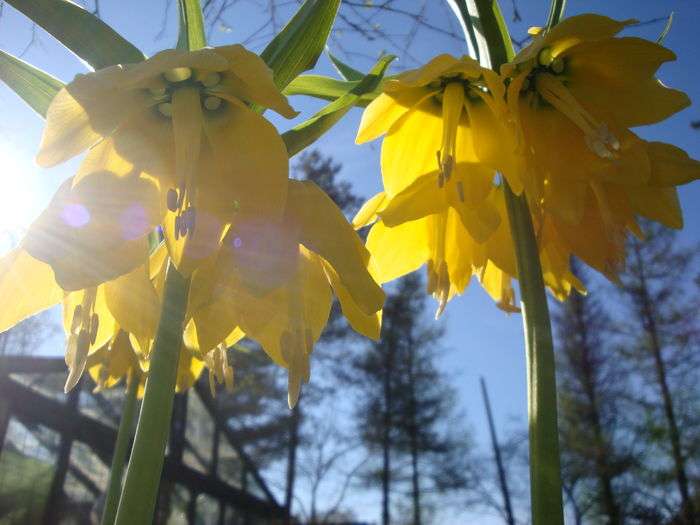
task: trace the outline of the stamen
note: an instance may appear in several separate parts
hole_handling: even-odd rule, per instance
[[[93,313],[90,320],[90,343],[93,344],[95,343],[99,327],[99,316],[95,313]]]
[[[222,99],[218,97],[212,96],[208,96],[204,101],[204,107],[210,111],[214,111],[220,108],[222,104]]]
[[[561,57],[557,57],[551,62],[550,67],[550,68],[554,73],[559,74],[563,73],[565,68],[565,64],[563,59]]]
[[[200,80],[201,84],[206,87],[209,88],[216,86],[220,82],[221,78],[219,74],[215,72],[211,72],[204,77]]]
[[[607,124],[598,122],[588,111],[584,109],[566,87],[555,77],[546,73],[537,75],[537,89],[541,96],[583,131],[586,145],[598,156],[609,160],[614,158],[613,151],[618,151],[620,147],[620,142],[610,131]]]
[[[449,179],[454,168],[456,148],[456,136],[463,108],[465,93],[464,87],[461,82],[451,82],[445,87],[442,105],[442,118],[443,122],[442,139],[442,145],[437,157],[440,171],[443,179],[439,181],[440,188]]]
[[[167,81],[175,83],[184,81],[188,79],[192,76],[192,70],[187,67],[177,67],[179,68],[174,68],[165,72],[164,77]]]
[[[170,118],[172,118],[173,112],[172,107],[172,103],[168,102],[160,103],[157,107],[159,112],[164,116]]]

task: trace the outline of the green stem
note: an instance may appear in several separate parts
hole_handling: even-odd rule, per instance
[[[126,393],[121,416],[113,457],[101,525],[113,525],[116,514],[120,495],[125,462],[132,433],[137,394],[139,383],[138,377],[130,373],[127,383]]]
[[[531,500],[532,525],[554,525],[563,524],[562,500],[557,419],[557,397],[554,354],[550,319],[537,243],[527,202],[524,195],[518,196],[514,195],[508,184],[504,182],[509,221],[516,253],[526,347],[527,365]]]
[[[161,317],[151,355],[151,361],[132,452],[116,518],[116,525],[148,524],[152,522],[164,458],[164,454],[169,431],[176,380],[179,355],[182,343],[182,330],[187,301],[189,281],[180,276],[171,261],[168,266],[165,283]]]

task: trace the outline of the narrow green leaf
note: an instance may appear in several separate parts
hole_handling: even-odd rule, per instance
[[[664,41],[671,29],[673,22],[674,16],[674,12],[671,12],[668,17],[667,21],[663,30],[657,39],[657,44],[662,45]]]
[[[295,78],[283,91],[286,96],[297,95],[304,95],[326,100],[333,101],[349,92],[358,85],[361,81],[346,81],[319,75],[302,75]],[[374,90],[360,96],[355,105],[364,107],[381,93],[381,87],[379,86]]]
[[[64,85],[61,81],[37,68],[7,53],[0,51],[0,79],[6,84],[32,108],[41,116],[45,118],[50,103],[56,94]]]
[[[6,0],[7,3],[21,12],[53,36],[82,60],[94,69],[101,69],[115,64],[140,62],[145,58],[142,52],[113,29],[97,17],[76,4],[67,0]]]
[[[480,61],[480,50],[478,45],[477,38],[471,19],[466,1],[464,0],[447,0],[447,2],[450,7],[459,21],[464,33],[466,41],[468,45],[470,53],[477,61]]]
[[[480,50],[481,62],[485,67],[490,67],[497,72],[501,65],[512,59],[515,55],[513,44],[503,15],[497,0],[474,0],[473,4],[475,12],[471,14],[470,19],[477,34],[478,45]]]
[[[314,142],[340,120],[358,101],[362,96],[375,90],[380,84],[386,70],[395,57],[390,55],[381,58],[363,79],[343,95],[330,103],[308,120],[281,135],[286,143],[290,158]]]
[[[558,24],[562,17],[566,8],[567,0],[551,0],[550,7],[546,29],[548,30]]]
[[[352,67],[345,63],[328,51],[328,56],[335,68],[338,72],[345,80],[352,81],[357,81],[361,80],[365,76],[362,72]]]
[[[280,89],[284,88],[299,74],[313,67],[324,48],[341,0],[306,0],[293,17],[283,29],[268,45],[260,55],[272,70],[275,82]]]
[[[199,0],[179,0],[178,4],[179,16],[179,32],[177,46],[178,49],[189,50],[201,49],[207,45],[204,26],[202,11]]]

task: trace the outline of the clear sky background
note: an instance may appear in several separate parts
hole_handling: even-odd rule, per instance
[[[441,365],[458,389],[460,407],[467,416],[476,442],[486,450],[488,435],[478,384],[478,376],[485,376],[490,391],[496,422],[502,435],[513,429],[525,427],[526,417],[525,367],[520,315],[504,315],[474,282],[464,296],[453,299],[441,321],[447,328],[446,346]],[[678,54],[678,60],[662,67],[660,77],[664,82],[689,94],[693,105],[661,124],[637,130],[642,137],[674,143],[700,159],[700,132],[690,129],[690,121],[700,119],[700,95],[697,23],[700,18],[700,3],[695,0],[640,0],[594,1],[570,0],[567,15],[594,11],[620,19],[635,18],[645,21],[675,13],[674,24],[664,43]],[[48,170],[38,169],[33,160],[42,129],[42,121],[3,85],[0,89],[0,189],[0,230],[21,231],[38,214],[60,182],[71,175],[78,161]],[[373,42],[345,32],[329,43],[331,50],[342,56],[343,48],[354,52],[342,58],[365,71],[382,50],[400,55],[393,67],[395,71],[412,67],[443,51],[459,55],[467,52],[464,44],[426,29],[420,29],[409,49],[402,48],[405,42],[398,35],[393,46],[383,42]],[[174,45],[177,13],[171,10],[163,37],[155,39],[161,29],[165,0],[101,0],[101,16],[111,25],[148,54]],[[353,183],[357,193],[367,197],[379,190],[379,143],[355,147],[354,138],[362,111],[356,108],[315,146],[343,165],[342,176]],[[37,29],[35,43],[26,50],[23,59],[66,81],[86,70],[84,65],[49,36]],[[263,23],[257,3],[242,2],[226,16],[227,28],[215,27],[210,36],[210,44],[236,43],[244,39]],[[0,23],[0,48],[16,55],[23,52],[32,38],[32,28],[24,17],[5,5]],[[502,2],[514,38],[523,38],[529,26],[543,24],[546,18],[548,1],[515,0],[523,21],[512,22],[510,0]],[[681,237],[685,243],[697,243],[700,239],[700,182],[680,189],[686,225]],[[432,25],[448,28],[455,25],[440,1],[431,0],[425,14]],[[383,16],[380,20],[388,34],[401,35],[406,33],[406,19]],[[665,22],[657,22],[626,31],[655,41]],[[306,119],[323,103],[295,96],[291,101]],[[378,519],[377,496],[363,501],[367,509],[362,516],[373,520]],[[500,523],[494,518],[470,515],[459,519],[464,523]],[[322,74],[336,75],[327,59],[322,57],[315,71]],[[275,117],[274,122],[282,131],[294,124]],[[251,42],[253,49],[260,50],[268,40],[263,37]],[[285,20],[290,7],[280,9],[279,20]],[[61,353],[63,348],[52,348],[52,352]],[[448,518],[444,523],[456,523]]]

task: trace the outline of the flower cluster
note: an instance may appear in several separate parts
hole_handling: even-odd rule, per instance
[[[353,220],[357,228],[372,224],[367,241],[375,277],[383,283],[427,265],[428,290],[438,301],[438,316],[452,296],[462,293],[474,274],[502,309],[517,310],[511,280],[517,274],[504,197],[504,183],[517,194],[525,193],[533,217],[545,283],[558,299],[566,297],[572,289],[585,290],[569,268],[572,255],[614,280],[624,261],[624,238],[628,231],[642,236],[636,217],[642,216],[679,229],[683,222],[675,186],[700,178],[700,164],[674,145],[643,141],[629,128],[659,122],[689,105],[686,94],[663,85],[654,75],[661,64],[676,57],[661,45],[637,38],[615,36],[631,21],[619,22],[597,15],[581,15],[565,20],[547,33],[534,29],[532,42],[497,74],[470,59],[440,55],[421,68],[406,72],[385,83],[383,93],[365,109],[357,138],[358,144],[385,135],[380,153],[384,191],[369,200]]]
[[[353,327],[371,337],[378,338],[383,292],[367,271],[369,254],[336,205],[314,183],[289,180],[287,147],[272,124],[254,110],[254,106],[269,108],[288,118],[296,114],[274,84],[270,70],[259,57],[238,45],[190,51],[166,50],[139,64],[117,66],[80,76],[60,91],[51,103],[37,161],[41,166],[50,167],[88,150],[77,174],[62,184],[45,212],[33,223],[19,247],[0,260],[0,290],[19,298],[0,318],[0,330],[62,300],[67,341],[66,360],[70,371],[65,389],[73,388],[87,367],[100,388],[112,386],[124,375],[145,375],[160,316],[167,260],[191,281],[178,374],[178,389],[188,388],[206,365],[211,379],[232,386],[233,374],[224,350],[246,336],[258,341],[275,362],[289,370],[289,403],[295,404],[301,384],[309,379],[309,356],[329,316],[333,291]]]

